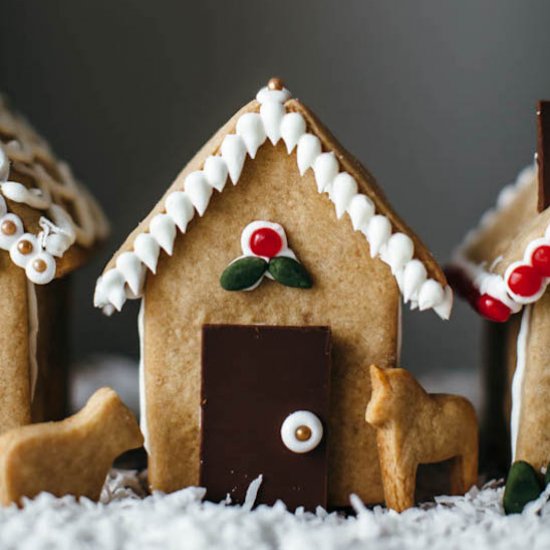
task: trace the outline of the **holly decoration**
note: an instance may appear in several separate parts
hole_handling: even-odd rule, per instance
[[[507,322],[511,314],[511,309],[499,300],[488,294],[483,294],[477,298],[475,307],[480,314],[487,319],[496,322]]]
[[[270,259],[268,270],[275,280],[289,287],[302,288],[311,288],[312,283],[311,277],[302,264],[289,257],[280,256]]]
[[[525,264],[517,267],[511,272],[508,278],[508,286],[514,294],[524,297],[529,297],[534,295],[539,291],[542,284],[542,276],[535,267]]]
[[[531,257],[531,262],[534,268],[544,277],[550,277],[550,246],[546,245],[541,245],[535,249]]]
[[[524,461],[518,461],[513,463],[508,473],[503,500],[503,505],[506,515],[522,512],[526,504],[538,498],[543,490],[542,486],[536,471],[530,464]]]
[[[252,252],[256,255],[271,258],[275,256],[282,250],[283,244],[281,237],[275,230],[268,227],[264,227],[256,230],[251,235],[249,244]]]
[[[231,291],[244,290],[254,286],[262,278],[268,267],[268,263],[264,259],[257,257],[247,257],[245,256],[237,259],[228,266],[221,275],[220,282],[221,286],[226,290]]]
[[[258,285],[265,275],[286,286],[305,289],[312,287],[312,279],[304,266],[296,260],[293,253],[286,245],[286,236],[282,227],[278,224],[267,222],[253,222],[245,228],[241,239],[244,255],[230,263],[223,272],[220,278],[220,283],[223,289],[230,291],[250,290]]]
[[[480,294],[477,289],[463,271],[457,268],[450,268],[445,271],[450,284],[457,292],[463,296],[478,313],[488,320],[495,322],[507,322],[512,313],[510,308],[500,300],[486,293]]]

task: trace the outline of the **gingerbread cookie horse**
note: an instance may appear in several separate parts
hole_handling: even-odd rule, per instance
[[[463,397],[440,394],[428,394],[413,377],[410,373],[403,369],[382,369],[374,365],[370,367],[372,388],[372,396],[366,411],[366,421],[377,430],[377,442],[386,506],[400,512],[414,505],[417,465],[439,462],[454,458],[451,476],[451,493],[461,495],[477,482],[478,454],[478,429],[476,415],[472,405]]]
[[[28,425],[13,429],[0,436],[0,504],[7,505],[14,503],[21,504],[23,497],[31,498],[44,491],[60,496],[69,494],[79,497],[83,496],[94,500],[98,499],[107,474],[115,458],[124,452],[142,446],[143,438],[134,416],[112,389],[103,388],[96,391],[82,410],[73,416],[62,421]]]

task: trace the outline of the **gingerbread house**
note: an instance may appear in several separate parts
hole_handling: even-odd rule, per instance
[[[541,101],[538,112],[539,143],[536,164],[523,169],[515,182],[502,190],[495,206],[484,215],[478,227],[470,232],[455,252],[447,274],[453,285],[488,322],[486,328],[485,378],[486,396],[483,433],[484,461],[500,470],[507,468],[510,460],[525,460],[539,470],[550,461],[550,410],[547,396],[550,391],[550,294],[547,290],[550,274],[550,103]]]
[[[121,308],[128,298],[141,298],[139,321],[141,347],[142,419],[149,459],[149,478],[152,488],[167,491],[198,484],[207,487],[207,497],[216,500],[229,496],[241,501],[251,481],[263,474],[258,501],[271,502],[280,497],[290,506],[324,504],[346,506],[352,491],[369,503],[384,501],[374,431],[364,420],[370,393],[369,366],[393,367],[399,362],[401,297],[414,308],[433,311],[446,320],[450,313],[453,295],[439,266],[412,230],[395,213],[371,176],[334,138],[305,105],[294,98],[276,78],[235,114],[185,167],[147,217],[135,229],[107,265],[96,286],[95,305],[110,313]]]
[[[86,189],[75,181],[68,166],[56,158],[44,140],[0,96],[0,250],[0,308],[4,325],[0,339],[0,432],[34,421],[60,419],[66,412],[66,382],[67,348],[66,338],[68,274],[84,263],[96,244],[106,236],[107,225],[101,211]]]

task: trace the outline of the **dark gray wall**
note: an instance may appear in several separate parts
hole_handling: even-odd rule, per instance
[[[137,0],[53,1],[3,0],[0,21],[0,85],[71,164],[100,200],[113,224],[112,238],[98,257],[78,276],[75,327],[75,353],[80,357],[99,350],[137,354],[134,304],[109,320],[91,308],[94,280],[112,251],[153,204],[185,162],[208,137],[272,75],[281,75],[295,94],[306,101],[352,152],[372,170],[398,211],[416,229],[443,263],[451,250],[494,199],[499,188],[532,158],[535,140],[534,100],[550,94],[550,3],[542,1],[471,0],[398,2],[362,1],[193,2]],[[415,370],[473,367],[477,361],[478,319],[462,304],[457,305],[452,322],[441,323],[432,312],[405,315],[404,362]]]

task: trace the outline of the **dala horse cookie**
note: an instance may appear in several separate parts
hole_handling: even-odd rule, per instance
[[[23,497],[31,498],[43,491],[59,496],[70,494],[79,497],[83,496],[94,500],[98,499],[107,474],[115,458],[124,452],[142,445],[143,439],[134,416],[111,388],[103,388],[96,391],[82,410],[73,416],[62,421],[29,425],[13,429],[0,436],[0,501],[4,506],[15,502],[20,504]]]
[[[377,441],[386,505],[400,512],[414,505],[417,465],[439,462],[454,458],[451,476],[451,493],[462,494],[477,482],[478,453],[478,431],[476,415],[472,406],[464,397],[441,394],[428,394],[407,370],[401,369],[382,369],[372,364],[371,368],[372,396],[366,411],[366,421],[377,430]]]

